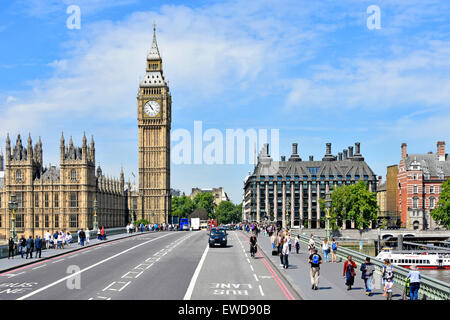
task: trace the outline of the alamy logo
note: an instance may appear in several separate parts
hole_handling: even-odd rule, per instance
[[[379,6],[375,5],[370,5],[367,9],[367,14],[371,14],[367,19],[367,27],[369,30],[380,29],[381,29],[381,17],[380,10]]]
[[[71,274],[75,274],[75,275],[67,279],[66,283],[66,287],[70,290],[72,290],[77,289],[77,290],[81,289],[81,280],[80,267],[76,265],[71,265],[67,267],[66,273]]]
[[[255,155],[258,154],[264,144],[268,143],[268,138],[269,130],[265,129],[225,129],[225,134],[218,129],[208,129],[203,132],[203,125],[202,121],[194,121],[193,137],[190,131],[183,129],[177,129],[172,132],[171,137],[171,141],[175,143],[171,151],[171,161],[175,164],[205,164],[209,165],[216,164],[255,164]],[[270,129],[271,158],[275,160],[279,158],[279,129]]]
[[[80,29],[81,27],[81,10],[79,6],[75,5],[71,5],[67,8],[66,13],[71,15],[67,18],[66,23],[67,28],[71,30],[76,29]]]

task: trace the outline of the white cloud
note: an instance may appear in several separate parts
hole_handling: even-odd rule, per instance
[[[8,104],[8,103],[16,101],[17,99],[12,96],[8,96],[6,99],[6,103]]]
[[[341,60],[339,67],[324,65],[315,66],[310,77],[293,79],[290,92],[286,100],[286,107],[333,109],[348,109],[359,108],[371,110],[386,110],[394,108],[407,108],[420,106],[426,108],[434,107],[446,108],[450,107],[450,80],[448,76],[450,69],[450,42],[440,41],[430,41],[426,50],[418,50],[402,55],[388,58]]]

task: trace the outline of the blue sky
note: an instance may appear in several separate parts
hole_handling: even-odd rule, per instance
[[[157,21],[157,38],[164,65],[164,74],[169,81],[173,99],[173,130],[186,129],[193,133],[194,121],[202,121],[204,129],[219,129],[224,135],[226,129],[280,129],[280,155],[290,156],[291,143],[298,142],[300,156],[304,159],[313,154],[316,159],[323,157],[326,142],[331,142],[334,155],[358,141],[363,155],[376,174],[385,177],[387,165],[399,163],[401,142],[407,142],[409,153],[435,152],[438,139],[450,143],[450,3],[446,1],[420,0],[388,1],[265,1],[219,1],[69,0],[18,0],[0,2],[0,147],[4,148],[4,140],[8,131],[14,140],[19,131],[25,137],[30,131],[33,138],[42,137],[45,163],[58,164],[59,139],[62,131],[79,145],[84,131],[95,136],[97,160],[107,175],[118,176],[122,164],[127,177],[137,173],[137,142],[136,97],[139,80],[144,74],[146,54],[151,45],[153,21]],[[192,187],[210,187],[223,186],[235,203],[241,202],[243,180],[253,165],[172,165],[171,186],[189,193]],[[72,30],[66,28],[67,8],[77,4],[81,11],[81,28]],[[370,4],[380,6],[381,29],[369,30],[366,23]]]

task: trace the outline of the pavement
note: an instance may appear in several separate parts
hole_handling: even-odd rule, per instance
[[[311,290],[310,270],[310,266],[308,262],[309,253],[306,244],[301,243],[299,254],[295,253],[294,245],[291,246],[293,251],[289,256],[289,269],[283,269],[280,265],[280,260],[279,256],[271,256],[272,246],[270,237],[260,234],[258,238],[259,249],[261,249],[273,264],[280,270],[282,274],[304,300],[386,300],[386,297],[382,295],[383,291],[380,281],[376,284],[371,297],[365,295],[365,286],[361,276],[361,271],[357,270],[355,280],[351,290],[347,290],[345,283],[345,278],[342,276],[344,260],[337,263],[326,262],[323,260],[321,265],[319,283],[319,290]],[[395,288],[393,292],[392,300],[398,300],[402,298],[402,292]],[[238,231],[247,236],[246,232]],[[319,253],[324,260],[323,254]],[[331,254],[329,257],[331,261]]]
[[[0,259],[0,273],[27,265],[31,264],[54,257],[55,257],[74,251],[79,250],[86,247],[97,245],[103,243],[137,235],[135,234],[140,234],[142,233],[134,233],[128,234],[126,233],[107,236],[107,240],[98,240],[95,238],[90,238],[89,244],[82,246],[77,243],[71,243],[70,246],[67,246],[63,249],[48,249],[42,250],[41,258],[36,258],[35,251],[33,253],[33,258],[26,259],[26,248],[24,251],[24,258],[21,258],[20,254],[14,256],[14,258],[9,259],[6,257]]]

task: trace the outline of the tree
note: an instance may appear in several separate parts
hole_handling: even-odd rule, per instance
[[[214,218],[213,211],[214,213],[215,204],[214,199],[215,201],[214,195],[210,192],[206,192],[204,193],[200,193],[195,196],[193,200],[194,206],[194,208],[204,208],[208,213],[208,217],[210,218]]]
[[[336,188],[332,191],[331,196],[332,201],[330,211],[330,224],[333,229],[337,229],[337,222],[340,220],[354,220],[357,228],[361,227],[365,228],[369,226],[370,222],[376,219],[378,207],[376,200],[376,194],[369,191],[365,182],[361,181],[353,185],[343,185]]]
[[[242,204],[236,205],[229,201],[222,201],[217,207],[215,211],[215,217],[218,221],[219,224],[225,224],[239,222],[241,221],[242,213]]]
[[[191,198],[185,195],[183,195],[179,197],[176,196],[172,197],[172,203],[171,201],[172,211],[172,216],[187,217],[195,210],[195,206],[193,200],[192,202]]]
[[[430,213],[431,217],[440,225],[446,228],[450,228],[450,179],[446,179],[448,180],[441,184],[441,191],[439,200],[436,207]]]

